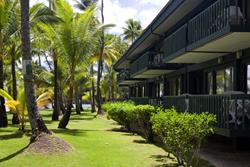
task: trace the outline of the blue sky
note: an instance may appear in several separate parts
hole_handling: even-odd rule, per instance
[[[168,1],[169,0],[104,0],[104,6],[105,22],[106,24],[113,23],[111,24],[116,24],[116,28],[112,28],[111,32],[117,34],[121,34],[122,32],[122,28],[125,24],[125,21],[131,18],[135,19],[140,21],[144,29],[148,25],[159,12],[165,5]],[[46,0],[30,0],[32,5],[36,2],[46,2]],[[72,4],[74,4],[74,0],[67,0]]]

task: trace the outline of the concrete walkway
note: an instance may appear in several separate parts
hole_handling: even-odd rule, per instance
[[[219,139],[218,138],[207,141],[205,145],[201,150],[200,155],[201,158],[206,160],[210,162],[212,164],[218,167],[250,167],[250,150],[248,149],[244,149],[244,151],[235,148],[232,141],[228,140],[230,139],[221,138]],[[249,141],[250,143],[250,138]]]

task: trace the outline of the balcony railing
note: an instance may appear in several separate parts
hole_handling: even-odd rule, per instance
[[[188,43],[191,44],[195,42],[199,41],[216,33],[222,30],[230,25],[240,25],[243,21],[243,15],[240,8],[238,4],[238,0],[218,0],[210,6],[188,22]]]
[[[141,56],[131,64],[131,74],[135,74],[137,72],[146,68],[161,68],[165,67],[165,63],[164,65],[162,61],[163,56],[162,54],[158,54],[153,52],[147,52]]]
[[[130,100],[135,101],[133,102],[137,105],[144,105],[149,104],[149,98],[147,97],[130,97]]]
[[[159,106],[162,105],[162,99],[158,98],[141,97],[132,97],[129,99],[135,102],[135,104],[140,105],[147,105],[147,104]]]
[[[124,70],[120,72],[119,73],[117,76],[117,82],[120,83],[126,80],[130,79],[130,71],[128,70]]]
[[[164,59],[179,51],[182,51],[180,50],[185,49],[187,41],[187,25],[185,25],[183,26],[171,35],[166,38],[164,42],[164,49],[165,47],[164,55]]]
[[[232,94],[230,95],[189,95],[174,97],[170,96],[168,97],[164,97],[163,102],[163,106],[167,108],[175,107],[177,111],[181,112],[185,112],[198,113],[207,112],[216,115],[217,122],[214,126],[217,128],[233,130],[250,130],[250,95],[238,94]]]
[[[147,53],[143,55],[136,60],[131,64],[131,73],[133,74],[145,68],[146,67],[147,67],[149,60],[149,54]]]

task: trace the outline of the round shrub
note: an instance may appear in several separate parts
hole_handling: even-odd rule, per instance
[[[204,138],[209,135],[213,133],[213,129],[211,126],[216,120],[215,116],[207,113],[198,114],[182,113],[177,113],[175,109],[169,109],[171,110],[161,111],[156,114],[152,116],[151,121],[153,125],[153,131],[159,136],[169,152],[176,156],[179,164],[183,164],[186,166],[194,166],[196,159],[196,154],[199,149]]]

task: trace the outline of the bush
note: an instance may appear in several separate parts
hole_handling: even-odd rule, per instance
[[[149,105],[139,105],[135,108],[137,119],[138,128],[144,137],[150,142],[154,141],[153,140],[153,136],[152,123],[150,121],[151,116],[157,112],[160,108],[159,109],[153,106]]]
[[[124,126],[129,130],[130,130],[130,123],[133,118],[135,118],[135,116],[133,116],[133,113],[135,109],[135,105],[134,103],[130,101],[125,101],[127,102],[120,102],[110,103],[106,103],[103,105],[103,109],[107,112],[109,117],[114,120],[120,124]]]
[[[185,166],[191,166],[191,164],[195,167],[195,158],[196,154],[199,149],[204,138],[209,135],[213,133],[213,129],[211,128],[211,124],[215,122],[216,118],[212,115],[207,113],[198,114],[182,113],[177,113],[175,109],[169,109],[171,110],[161,111],[156,114],[152,116],[151,121],[153,125],[153,130],[160,138],[165,145],[169,152],[176,156],[179,164],[185,164]]]
[[[141,105],[135,106],[134,102],[129,101],[124,102],[106,103],[103,105],[103,109],[107,112],[109,117],[125,127],[130,131],[138,133],[143,135],[148,141],[152,142],[153,140],[153,136],[152,125],[150,121],[150,116],[151,118],[152,114],[156,113],[157,109],[153,106],[149,105]]]

